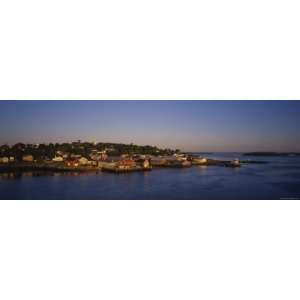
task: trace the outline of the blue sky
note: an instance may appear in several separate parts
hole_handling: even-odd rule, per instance
[[[87,141],[118,142],[155,145],[163,147],[179,148],[186,151],[300,151],[300,101],[124,101],[55,101],[0,101],[0,144],[6,143],[11,144],[21,141],[27,143],[56,142],[80,140]]]

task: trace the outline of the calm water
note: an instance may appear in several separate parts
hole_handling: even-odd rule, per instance
[[[244,165],[240,168],[229,168],[212,166],[208,167],[195,166],[187,169],[155,169],[149,172],[140,173],[118,174],[103,173],[95,174],[51,174],[40,176],[32,176],[28,174],[15,178],[8,178],[2,174],[0,178],[0,199],[263,199],[300,198],[300,157],[242,157],[252,159],[268,161],[268,164],[254,165]],[[239,153],[219,153],[207,155],[207,157],[233,159],[241,157]]]

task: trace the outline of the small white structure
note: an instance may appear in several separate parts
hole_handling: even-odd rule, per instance
[[[9,162],[9,158],[7,157],[0,157],[0,163],[8,163]]]
[[[198,157],[200,158],[194,158],[193,161],[198,164],[206,164],[207,162],[207,158],[203,157]]]
[[[234,159],[232,162],[233,165],[239,166],[240,164],[240,163],[239,159]]]
[[[150,166],[149,160],[147,159],[145,159],[143,163],[143,167],[145,168],[149,168]]]
[[[51,160],[55,162],[60,162],[64,161],[63,157],[59,156],[56,156]]]
[[[207,163],[207,158],[203,157],[204,158],[200,158],[199,161],[201,163]]]

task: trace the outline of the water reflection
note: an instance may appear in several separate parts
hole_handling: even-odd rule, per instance
[[[47,172],[6,173],[0,174],[0,198],[5,199],[276,199],[292,197],[299,198],[300,192],[300,160],[297,156],[287,158],[268,158],[269,164],[246,164],[238,168],[230,168],[215,166],[194,166],[190,168],[178,169],[154,169],[149,172],[138,172],[119,174],[105,173],[55,172]]]

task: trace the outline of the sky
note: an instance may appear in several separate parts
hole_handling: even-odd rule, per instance
[[[0,144],[13,144],[18,142],[29,143],[69,142],[76,140],[102,142],[131,143],[142,145],[153,145],[165,148],[179,149],[186,151],[300,151],[300,101],[130,101],[126,100],[116,101],[46,101],[0,101]]]

